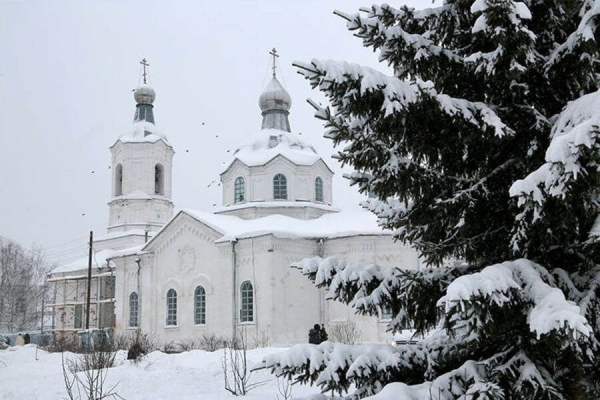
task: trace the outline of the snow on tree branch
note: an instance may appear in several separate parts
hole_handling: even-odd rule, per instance
[[[395,77],[386,75],[373,69],[356,64],[340,61],[329,61],[312,60],[311,63],[294,62],[294,66],[299,68],[298,72],[311,82],[312,86],[326,92],[337,90],[338,86],[343,86],[347,92],[342,103],[338,109],[346,107],[348,102],[356,101],[359,96],[371,92],[381,92],[385,98],[382,107],[385,117],[399,111],[405,111],[408,106],[417,102],[425,95],[435,100],[441,110],[450,117],[459,117],[479,128],[490,128],[499,138],[511,132],[491,108],[484,103],[468,101],[464,99],[456,99],[444,94],[438,94],[431,82],[417,79],[410,82],[403,81]],[[358,85],[358,91],[354,88]]]
[[[469,302],[475,297],[482,297],[487,302],[491,302],[501,306],[505,303],[514,302],[513,296],[510,292],[515,288],[525,300],[533,305],[528,313],[527,320],[530,330],[539,337],[552,331],[568,330],[575,336],[582,335],[587,337],[591,335],[591,329],[586,319],[581,313],[580,308],[572,302],[566,300],[563,293],[560,289],[552,287],[543,281],[540,272],[543,268],[527,260],[522,259],[489,266],[485,268],[480,272],[459,277],[448,286],[447,294],[439,300],[438,305],[444,305],[448,314],[452,313],[459,309],[464,309],[465,302]]]

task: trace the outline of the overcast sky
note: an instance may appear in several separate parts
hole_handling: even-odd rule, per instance
[[[334,205],[343,208],[355,207],[362,197],[342,179],[339,165],[330,156],[335,152],[305,99],[325,100],[291,66],[292,61],[309,61],[314,58],[346,60],[385,70],[375,55],[347,31],[344,20],[331,14],[334,9],[355,13],[360,6],[371,5],[370,1],[336,0],[188,1],[14,1],[0,0],[0,234],[28,248],[34,244],[43,248],[49,260],[62,262],[86,255],[85,245],[90,229],[98,236],[106,233],[110,193],[110,147],[131,125],[135,107],[132,91],[140,82],[140,60],[145,57],[149,62],[150,83],[157,92],[154,111],[157,126],[166,134],[175,151],[173,175],[173,199],[176,209],[212,210],[221,203],[221,188],[210,182],[218,180],[223,164],[238,145],[260,129],[261,119],[258,97],[270,79],[270,51],[274,46],[280,55],[278,75],[293,99],[290,120],[292,131],[314,144],[319,153],[336,173],[334,184]],[[408,0],[408,4],[420,8],[432,6],[431,0]]]

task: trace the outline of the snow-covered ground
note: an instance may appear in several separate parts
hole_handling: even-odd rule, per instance
[[[118,352],[114,368],[109,368],[105,387],[109,388],[118,383],[115,392],[127,400],[170,399],[218,400],[236,397],[225,390],[221,361],[224,351],[207,352],[198,350],[177,354],[165,354],[161,352],[154,352],[147,355],[137,365],[127,360],[125,351]],[[37,360],[35,344],[12,347],[6,350],[0,350],[0,400],[67,399],[61,364],[61,353],[50,353],[37,349]],[[251,382],[268,381],[268,383],[249,392],[244,398],[250,400],[272,400],[283,397],[278,390],[277,380],[267,369],[253,372]],[[266,355],[284,351],[283,347],[248,350],[248,365],[258,364]],[[292,397],[301,397],[319,393],[319,389],[301,385],[292,385]],[[65,357],[75,357],[70,353],[65,353]]]

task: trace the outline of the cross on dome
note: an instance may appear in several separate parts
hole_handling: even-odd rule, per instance
[[[143,79],[143,83],[146,84],[147,84],[147,74],[146,67],[150,65],[144,57],[140,62],[143,66],[143,75],[142,73]]]
[[[272,68],[273,72],[272,74],[274,79],[276,76],[276,58],[280,57],[279,56],[275,48],[273,48],[269,54],[272,55],[273,59],[273,64]]]

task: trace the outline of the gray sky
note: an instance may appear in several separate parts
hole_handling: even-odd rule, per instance
[[[355,0],[251,1],[152,1],[146,0],[104,1],[0,1],[0,234],[28,247],[34,244],[43,248],[51,261],[68,261],[86,254],[85,243],[90,230],[99,236],[106,233],[110,192],[110,147],[131,125],[135,107],[132,91],[140,81],[140,60],[145,57],[149,61],[150,83],[156,90],[155,115],[157,127],[165,133],[175,150],[173,177],[173,199],[176,209],[187,208],[211,210],[221,202],[221,188],[211,182],[218,181],[222,165],[245,138],[259,130],[261,121],[258,97],[270,78],[270,50],[275,47],[280,55],[278,75],[293,99],[290,120],[293,131],[314,144],[320,154],[336,173],[334,184],[334,205],[343,208],[355,206],[362,197],[341,178],[340,166],[329,157],[334,151],[306,99],[324,100],[291,66],[292,61],[309,61],[313,58],[344,60],[382,69],[374,54],[346,30],[344,20],[331,14],[334,9],[352,13],[372,2]],[[408,4],[421,8],[432,6],[430,0],[407,0]]]

